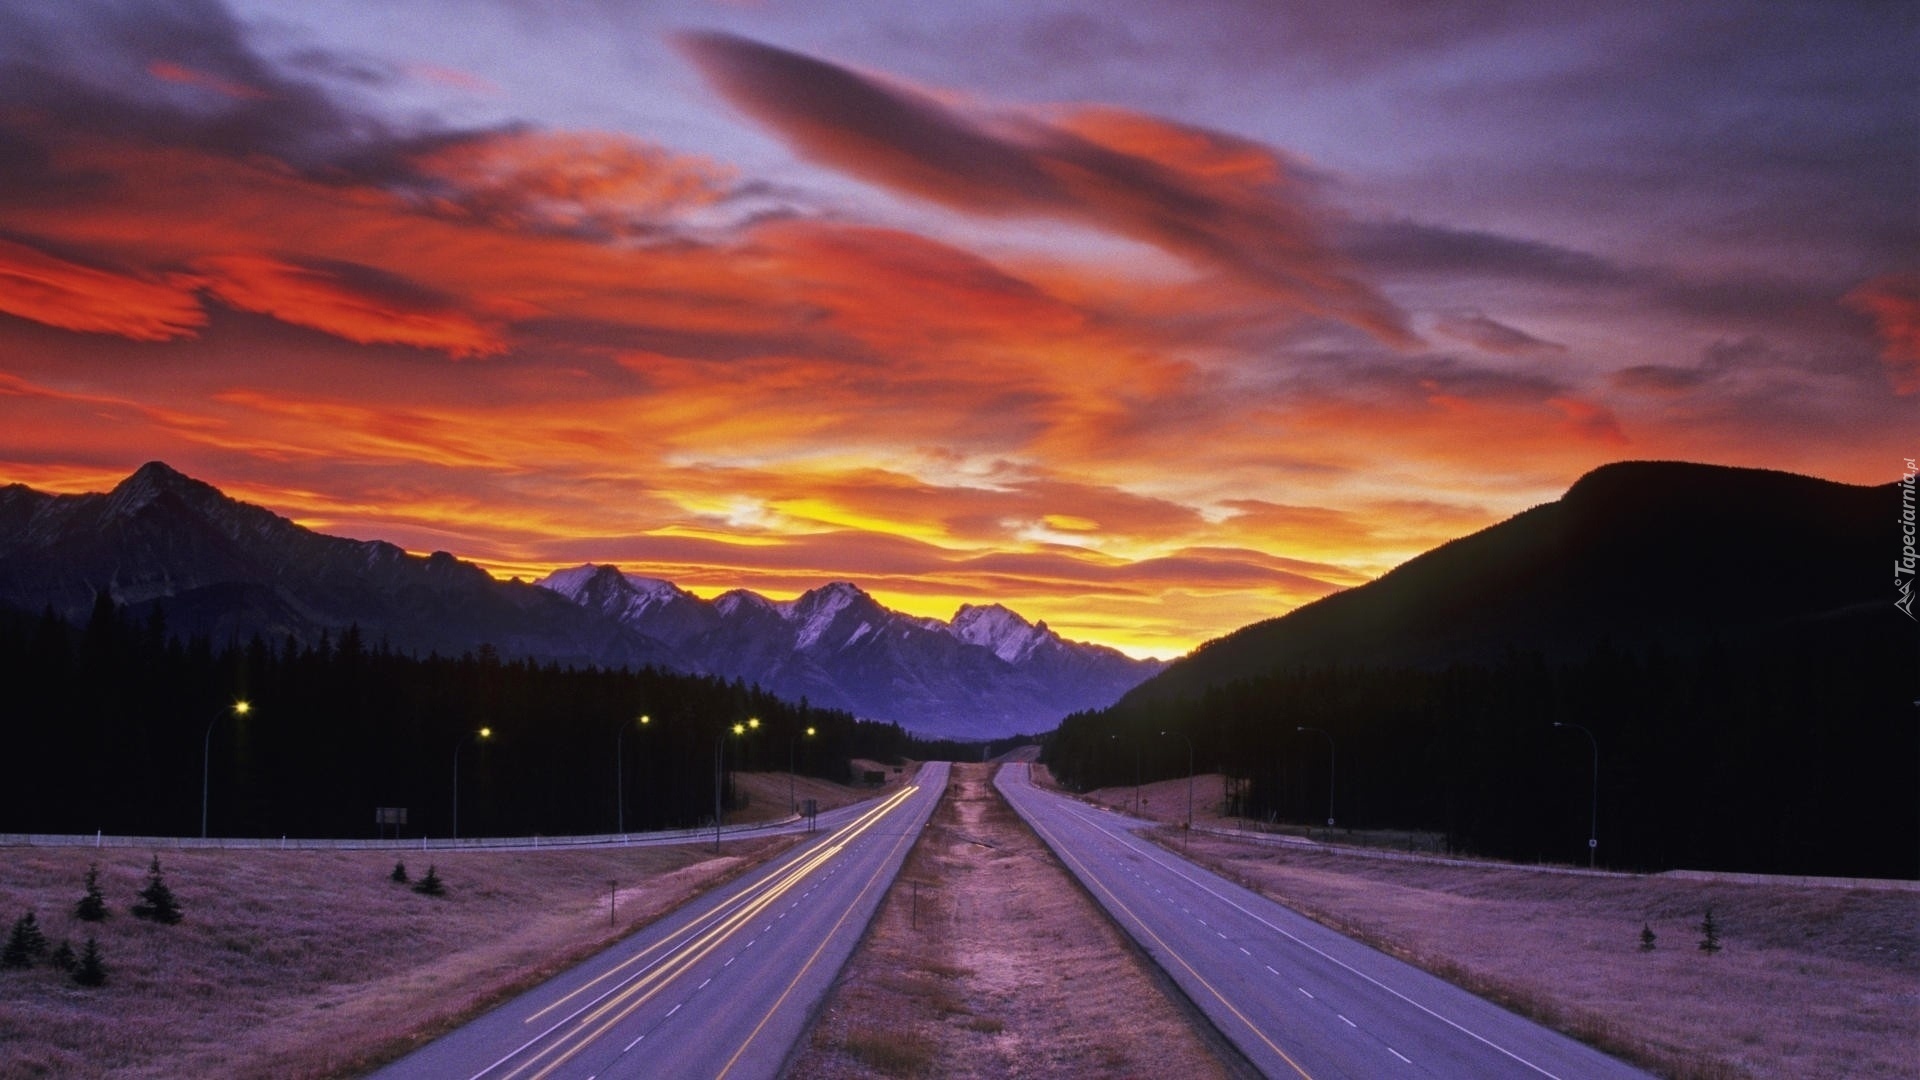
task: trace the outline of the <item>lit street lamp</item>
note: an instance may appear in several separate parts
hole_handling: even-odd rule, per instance
[[[460,749],[469,741],[482,740],[491,737],[491,728],[483,727],[476,732],[471,732],[457,740],[453,755],[452,831],[452,837],[456,842],[458,838],[459,776]]]
[[[1570,727],[1581,731],[1588,737],[1592,750],[1592,772],[1590,818],[1589,857],[1590,870],[1596,867],[1597,851],[1597,806],[1598,760],[1597,740],[1590,730],[1577,723],[1555,721],[1553,727]]]
[[[723,775],[722,768],[722,758],[726,737],[728,730],[723,730],[716,739],[715,759],[714,811],[715,833],[715,852],[719,853],[721,840]],[[757,730],[760,724],[758,718],[751,718],[745,723],[736,723],[729,729],[734,736],[743,736],[750,730]]]
[[[796,772],[795,767],[795,748],[801,736],[797,735],[790,738],[789,745],[790,813],[797,813],[797,795],[795,785]],[[813,737],[817,731],[814,727],[809,726],[804,733],[805,737]]]
[[[224,714],[217,714],[208,724],[203,737],[203,784],[201,826],[200,835],[202,839],[208,838],[208,799],[210,768],[210,739],[213,728]],[[251,704],[245,700],[237,700],[231,707],[232,714],[237,718],[244,717],[251,712]]]
[[[1334,740],[1331,734],[1320,728],[1309,726],[1297,726],[1296,732],[1316,731],[1327,737],[1329,742],[1329,782],[1328,809],[1326,823],[1329,828],[1333,827],[1335,823],[1334,808],[1334,791],[1336,772],[1336,749]]]
[[[616,833],[624,835],[624,789],[623,766],[623,744],[624,734],[629,726],[624,719],[619,724],[616,740]],[[637,721],[638,725],[644,728],[650,724],[650,715],[642,714]]]

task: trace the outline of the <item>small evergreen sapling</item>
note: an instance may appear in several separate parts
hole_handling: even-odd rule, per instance
[[[1704,919],[1701,925],[1702,938],[1698,945],[1699,949],[1711,955],[1720,951],[1720,928],[1713,915],[1710,904],[1706,910]]]
[[[1643,929],[1640,934],[1640,951],[1655,951],[1657,935],[1651,930],[1649,923],[1643,923]]]
[[[77,968],[79,961],[68,940],[62,940],[60,944],[54,948],[49,957],[49,963],[58,970],[70,973],[74,972]]]
[[[92,864],[86,876],[86,893],[76,904],[74,910],[75,917],[83,921],[92,922],[103,922],[109,915],[104,896],[99,884],[97,864]]]
[[[430,864],[428,872],[413,886],[415,892],[431,896],[440,896],[446,894],[444,884],[438,876],[434,865]]]
[[[410,879],[403,861],[397,861],[393,870],[389,876],[392,882],[403,884],[407,883]]]
[[[34,913],[29,911],[14,923],[4,948],[0,948],[0,967],[11,968],[27,968],[47,953],[48,945],[46,939],[38,926]]]
[[[101,959],[96,941],[93,937],[89,937],[73,975],[74,981],[81,986],[95,987],[103,985],[107,979],[107,969]]]
[[[132,913],[137,917],[171,925],[181,921],[182,912],[169,887],[165,884],[156,854],[151,863],[147,886],[140,891],[141,902],[133,906]]]

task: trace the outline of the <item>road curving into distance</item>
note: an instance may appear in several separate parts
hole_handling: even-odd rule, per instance
[[[946,786],[948,765],[928,762],[912,783],[765,866],[684,906],[597,956],[373,1074],[381,1080],[611,1080],[615,1078],[769,1078],[778,1075],[831,984],[855,947]]]
[[[994,784],[1101,905],[1253,1064],[1270,1078],[1350,1078],[1441,1077],[1462,1080],[1648,1080],[1648,1074],[1318,924],[1136,836],[1134,830],[1149,824],[1033,786],[1030,764],[1009,764],[999,770]]]

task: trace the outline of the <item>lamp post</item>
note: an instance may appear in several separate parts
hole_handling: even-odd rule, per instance
[[[1597,849],[1597,806],[1598,758],[1597,739],[1589,729],[1577,723],[1555,721],[1553,726],[1557,728],[1568,727],[1581,731],[1588,737],[1592,750],[1592,772],[1590,812],[1589,865],[1591,870],[1596,867]]]
[[[727,733],[742,737],[750,730],[757,730],[759,722],[758,718],[751,718],[745,723],[735,723],[730,729],[722,731],[716,738],[715,757],[714,815],[715,829],[714,852],[719,853],[721,840],[723,775],[722,768],[722,757]]]
[[[619,724],[616,741],[616,833],[624,835],[624,809],[623,744],[624,734],[629,724],[623,719]],[[643,714],[637,720],[638,725],[644,728],[650,724],[650,716]]]
[[[1194,753],[1192,739],[1184,733],[1167,731],[1163,730],[1160,735],[1178,734],[1186,743],[1189,750],[1189,760],[1188,793],[1186,823],[1186,836],[1190,839],[1193,823],[1194,763]]]
[[[795,784],[796,775],[795,768],[795,749],[801,735],[790,736],[789,746],[790,813],[797,813],[797,794]],[[810,726],[805,729],[804,736],[809,738],[815,735],[816,731],[814,727]]]
[[[484,727],[458,738],[453,753],[452,823],[452,839],[457,842],[458,836],[459,777],[460,751],[468,741],[483,740],[491,736],[491,727]]]
[[[1329,742],[1329,781],[1328,810],[1326,823],[1329,828],[1333,827],[1335,823],[1334,806],[1334,791],[1336,775],[1336,759],[1337,753],[1335,743],[1331,734],[1320,728],[1305,725],[1296,727],[1297,732],[1315,731],[1327,737]]]
[[[213,728],[225,713],[217,714],[207,725],[203,738],[203,783],[200,837],[205,840],[208,836],[208,802],[210,767],[210,739]],[[238,718],[248,715],[252,709],[250,703],[243,699],[235,702],[231,707],[232,715]]]
[[[1136,778],[1134,786],[1134,813],[1136,817],[1140,816],[1141,762],[1141,754],[1139,742],[1135,740],[1136,758]],[[1109,736],[1111,740],[1118,741],[1118,734]]]

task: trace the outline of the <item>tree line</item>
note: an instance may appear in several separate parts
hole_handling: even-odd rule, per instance
[[[260,638],[218,645],[203,635],[184,640],[168,631],[161,607],[136,620],[102,593],[83,627],[52,613],[0,612],[0,744],[6,782],[0,785],[0,832],[199,835],[204,800],[210,835],[236,837],[448,836],[453,832],[456,797],[459,835],[566,835],[698,826],[712,821],[718,756],[722,804],[735,805],[734,771],[780,770],[846,783],[854,757],[882,761],[977,754],[978,748],[920,741],[901,728],[781,699],[741,682],[655,670],[576,668],[503,658],[488,646],[458,657],[405,655],[350,628],[312,643]],[[378,825],[375,808],[405,808],[406,825]],[[738,736],[731,729],[752,719],[759,725]]]
[[[1043,759],[1066,784],[1084,790],[1184,776],[1192,749],[1195,769],[1226,774],[1231,814],[1298,825],[1322,825],[1331,807],[1339,827],[1413,829],[1442,833],[1450,849],[1517,860],[1587,864],[1590,830],[1597,833],[1599,866],[1631,870],[1686,868],[1811,875],[1920,878],[1920,803],[1912,797],[1920,763],[1914,634],[1891,619],[1843,621],[1734,646],[1716,642],[1686,653],[1599,645],[1583,658],[1554,661],[1517,648],[1498,660],[1433,669],[1339,665],[1269,670],[1170,701],[1137,693],[1113,708],[1069,716],[1047,744]]]

